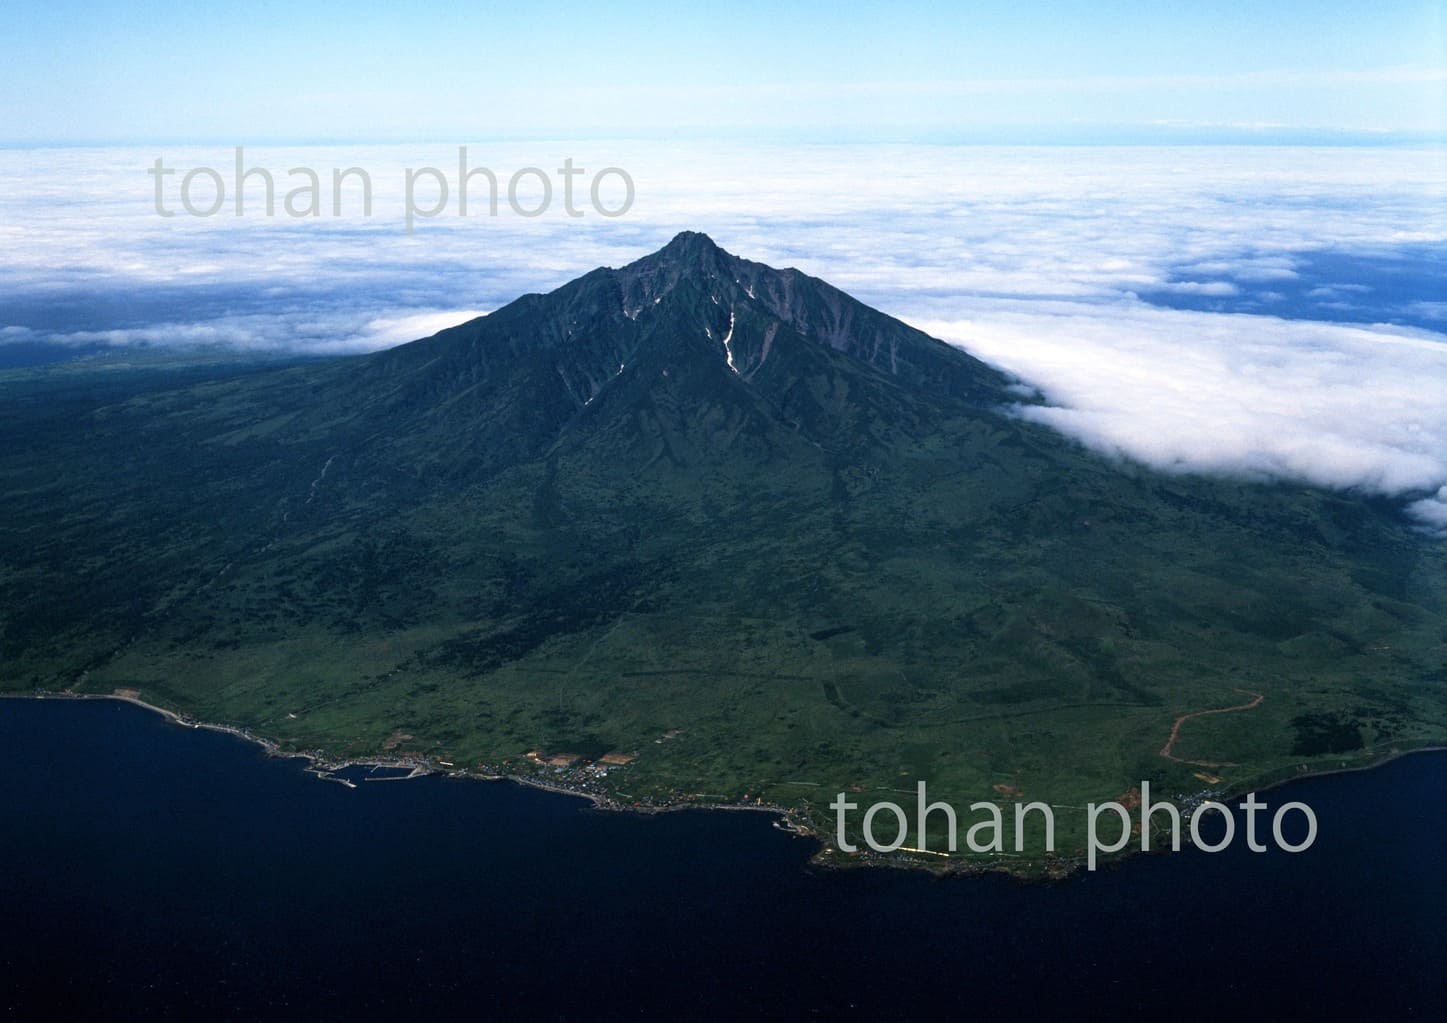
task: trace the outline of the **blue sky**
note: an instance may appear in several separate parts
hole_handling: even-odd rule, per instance
[[[1447,39],[1441,2],[1091,3],[760,3],[701,4],[474,3],[12,4],[5,18],[0,143],[185,142],[739,136],[840,141],[867,139],[1050,141],[1262,138],[1269,141],[1318,140],[1328,134],[1447,134]]]

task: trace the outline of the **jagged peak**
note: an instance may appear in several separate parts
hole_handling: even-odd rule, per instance
[[[654,255],[683,255],[695,253],[720,253],[724,252],[706,233],[690,230],[682,230],[666,245]]]
[[[698,269],[712,270],[724,264],[734,262],[737,258],[718,246],[706,233],[689,230],[678,233],[662,248],[627,265],[623,270],[638,273],[663,271],[677,273]]]
[[[706,233],[689,230],[678,233],[662,248],[630,263],[615,272],[624,292],[624,313],[631,319],[670,293],[680,282],[691,281],[710,290],[727,288],[736,284],[740,268],[749,264],[719,247]]]
[[[480,333],[496,334],[507,351],[552,349],[570,353],[558,369],[571,389],[588,398],[623,359],[630,359],[641,338],[680,350],[690,346],[709,352],[734,375],[753,382],[760,366],[772,358],[774,365],[795,346],[817,346],[844,354],[911,387],[984,405],[1001,400],[1004,378],[966,354],[856,300],[825,282],[796,270],[780,270],[727,252],[702,231],[682,230],[660,249],[618,268],[600,268],[548,294],[525,297],[456,334],[482,362],[503,362],[497,348],[479,342]],[[789,372],[819,363],[811,354]]]

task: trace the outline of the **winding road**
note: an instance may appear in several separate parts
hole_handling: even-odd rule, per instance
[[[1162,757],[1188,765],[1214,768],[1236,766],[1234,763],[1187,760],[1175,756],[1172,751],[1179,737],[1179,733],[1183,724],[1190,719],[1209,715],[1227,713],[1252,709],[1261,704],[1265,695],[1240,689],[1236,689],[1232,691],[1254,697],[1250,702],[1234,706],[1198,711],[1179,716],[1175,719],[1168,740],[1159,753]]]

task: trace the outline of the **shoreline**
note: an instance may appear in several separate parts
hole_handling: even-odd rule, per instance
[[[1447,752],[1447,745],[1430,744],[1409,748],[1395,748],[1376,755],[1375,759],[1363,764],[1343,766],[1320,770],[1311,770],[1266,782],[1256,786],[1243,787],[1224,798],[1232,799],[1247,792],[1263,793],[1297,782],[1363,772],[1379,768],[1404,757],[1419,753]]]
[[[125,693],[36,692],[32,693],[0,693],[0,699],[30,700],[119,701],[159,715],[176,726],[222,733],[260,746],[269,758],[307,760],[304,771],[318,779],[356,789],[357,783],[336,774],[355,767],[377,767],[409,772],[375,781],[404,781],[433,776],[492,782],[508,782],[550,793],[587,800],[594,810],[652,815],[690,810],[763,812],[777,818],[773,826],[794,836],[813,839],[820,846],[807,861],[808,866],[832,870],[882,867],[923,871],[938,876],[976,876],[989,873],[1002,874],[1020,882],[1047,882],[1067,879],[1084,869],[1085,858],[1058,856],[1028,861],[1039,870],[1027,872],[1013,867],[1007,859],[977,860],[949,857],[934,862],[906,856],[871,856],[840,860],[825,840],[800,816],[777,804],[701,803],[625,804],[604,793],[582,791],[539,778],[439,767],[426,761],[394,760],[378,755],[331,761],[322,753],[283,750],[279,744],[242,727],[201,721]],[[1224,802],[1249,792],[1264,793],[1295,782],[1370,771],[1416,753],[1447,752],[1447,744],[1426,744],[1418,747],[1389,749],[1365,763],[1297,773],[1255,785],[1237,786],[1219,798]],[[1132,849],[1109,865],[1116,867],[1133,858],[1140,851]]]
[[[283,750],[278,743],[239,726],[203,721],[148,702],[138,697],[119,693],[45,692],[30,693],[0,693],[0,699],[75,701],[113,701],[126,703],[156,714],[179,727],[205,730],[226,734],[262,747],[267,756],[279,759],[299,759],[307,761],[305,772],[319,779],[355,788],[357,783],[335,776],[339,772],[358,767],[376,767],[409,772],[374,781],[404,781],[433,776],[492,782],[508,782],[551,793],[587,800],[597,810],[648,815],[684,811],[691,809],[760,812],[780,818],[779,828],[801,837],[819,838],[798,817],[785,808],[774,804],[750,804],[685,802],[646,805],[628,805],[604,793],[584,791],[543,779],[520,775],[486,773],[473,770],[442,767],[426,761],[398,760],[377,755],[335,760],[316,752]]]

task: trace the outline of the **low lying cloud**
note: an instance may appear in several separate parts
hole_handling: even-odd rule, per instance
[[[1129,306],[1085,309],[1056,306],[1048,310],[994,310],[963,320],[918,322],[918,326],[1031,383],[1047,403],[1016,405],[1018,415],[1050,426],[1101,452],[1130,459],[1164,471],[1222,474],[1260,480],[1301,480],[1326,487],[1382,495],[1438,494],[1412,502],[1408,510],[1427,526],[1447,526],[1447,446],[1447,343],[1425,332]]]
[[[1222,281],[1206,282],[1185,281],[1181,282],[1171,282],[1160,286],[1160,290],[1180,294],[1213,297],[1231,297],[1239,294],[1239,288],[1230,282]]]
[[[164,321],[143,326],[93,330],[79,330],[41,335],[27,328],[6,328],[15,340],[34,340],[41,336],[55,344],[88,348],[92,346],[180,348],[195,347],[224,347],[249,352],[294,352],[310,355],[344,355],[378,351],[437,333],[441,330],[485,314],[481,309],[426,311],[368,318],[335,310],[320,316],[313,314],[260,314],[223,316],[200,322]],[[0,331],[0,345],[8,338]]]
[[[1411,503],[1407,508],[1408,512],[1440,534],[1447,535],[1447,486],[1443,486],[1434,496]]]

